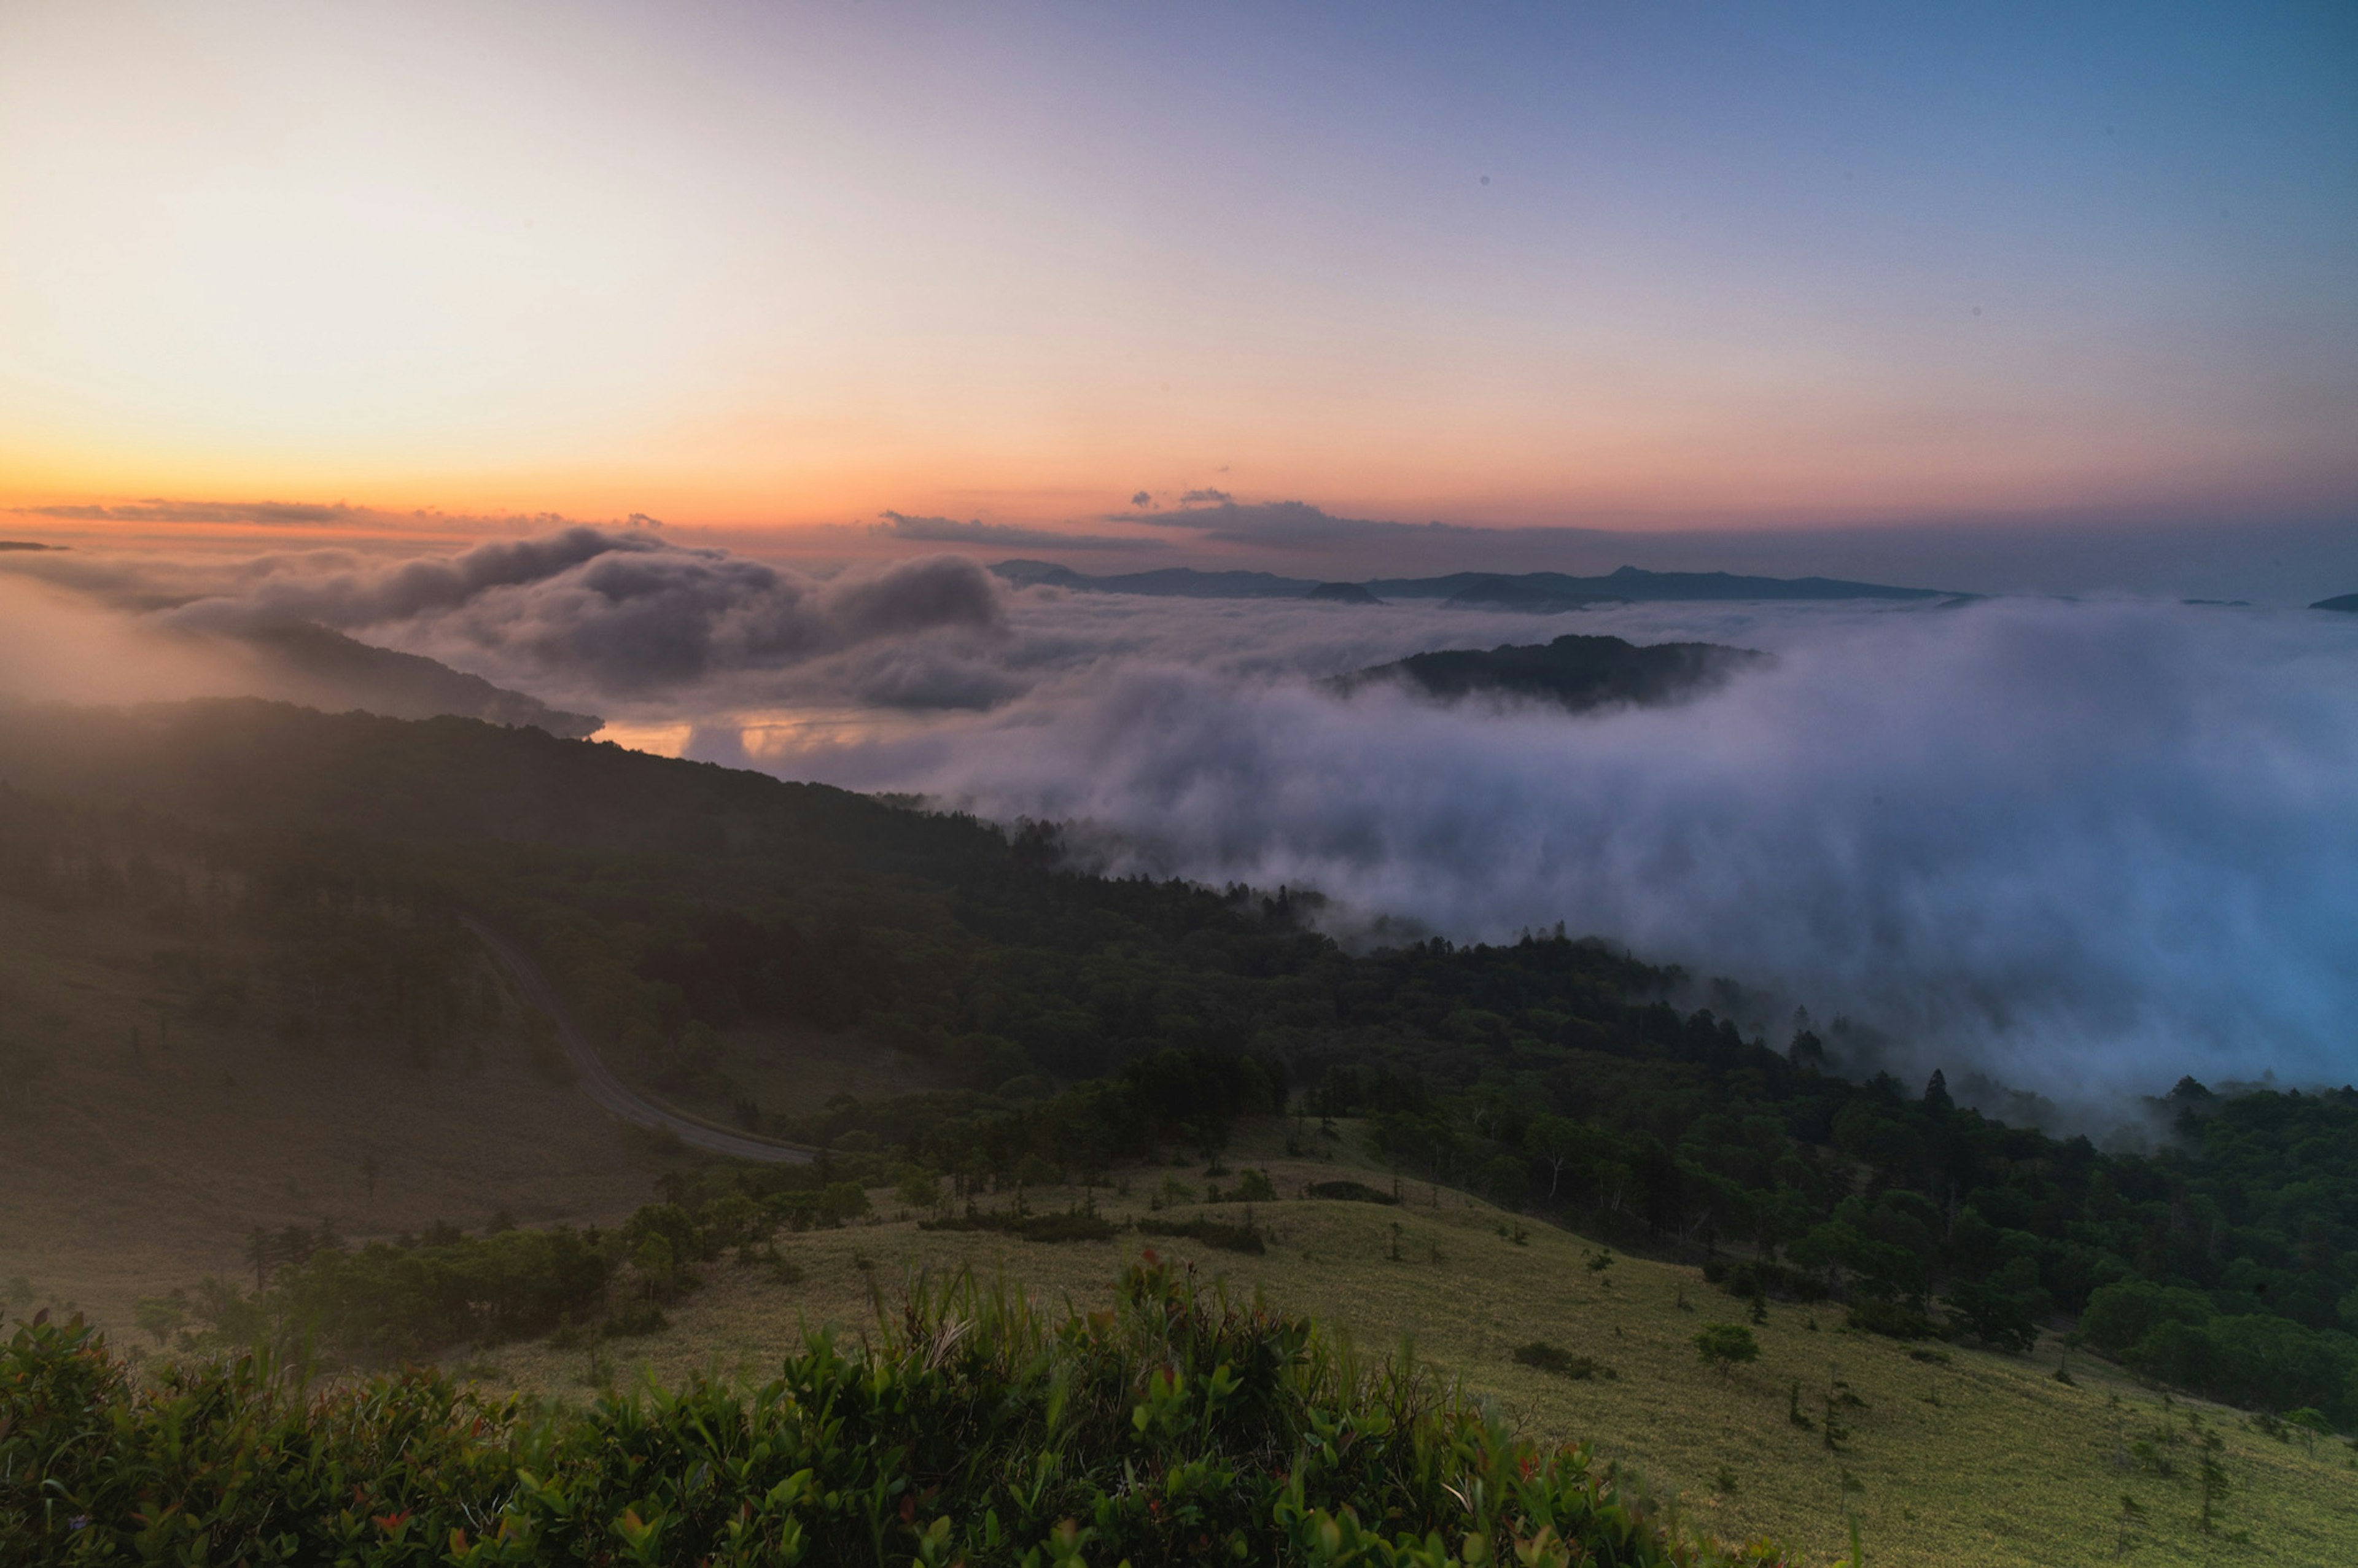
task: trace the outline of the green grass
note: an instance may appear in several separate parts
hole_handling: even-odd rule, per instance
[[[438,1219],[477,1231],[503,1211],[524,1225],[613,1223],[653,1196],[661,1174],[685,1160],[585,1104],[573,1088],[535,1067],[520,1025],[453,1042],[421,1070],[397,1043],[339,1031],[311,1041],[283,1039],[265,952],[237,937],[170,935],[138,919],[97,913],[58,914],[0,899],[0,1309],[78,1305],[131,1346],[134,1300],[212,1274],[253,1282],[243,1254],[249,1229],[330,1220],[348,1239],[423,1230]],[[235,1019],[195,1017],[201,984],[186,964],[157,964],[157,954],[196,953],[201,969],[247,979],[246,1004]],[[863,1086],[839,1049],[813,1049],[810,1094]],[[747,1031],[731,1037],[729,1049],[750,1061],[768,1051],[771,1072],[784,1075],[795,1051]],[[501,977],[487,962],[477,980],[497,989]]]
[[[2021,1357],[1952,1346],[1920,1360],[1924,1348],[1842,1328],[1840,1308],[1773,1306],[1757,1336],[1761,1358],[1722,1376],[1698,1359],[1692,1338],[1702,1323],[1743,1312],[1692,1269],[1618,1255],[1606,1282],[1583,1265],[1590,1243],[1541,1225],[1520,1246],[1498,1236],[1498,1211],[1455,1192],[1411,1182],[1401,1207],[1293,1198],[1306,1182],[1333,1179],[1355,1162],[1339,1150],[1332,1163],[1285,1159],[1273,1124],[1248,1137],[1228,1161],[1269,1168],[1284,1200],[1254,1206],[1269,1250],[1243,1257],[1180,1238],[1125,1235],[1112,1241],[1046,1246],[998,1235],[919,1231],[880,1191],[878,1223],[781,1239],[803,1278],[781,1286],[768,1269],[710,1265],[708,1288],[674,1307],[666,1332],[601,1352],[608,1378],[676,1380],[695,1370],[759,1379],[772,1374],[808,1324],[868,1330],[915,1277],[972,1265],[1043,1302],[1102,1306],[1118,1267],[1149,1247],[1330,1324],[1366,1348],[1391,1349],[1403,1341],[1535,1437],[1590,1439],[1698,1529],[1726,1540],[1770,1534],[1823,1561],[1847,1552],[1847,1518],[1857,1514],[1870,1562],[1945,1566],[2114,1562],[2124,1493],[2145,1510],[2130,1556],[2141,1563],[2316,1563],[2358,1561],[2358,1472],[2340,1442],[2277,1442],[2233,1411],[2180,1401],[2222,1437],[2231,1490],[2217,1510],[2218,1535],[2200,1536],[2193,1445],[2178,1446],[2175,1479],[2139,1467],[2133,1444],[2167,1418],[2160,1397],[2090,1357],[2072,1355],[2071,1386],[2055,1380],[2061,1348],[2051,1342]],[[589,1398],[589,1354],[535,1344],[500,1350],[510,1385],[574,1402]],[[1574,1380],[1516,1357],[1535,1340],[1615,1373]],[[1115,1219],[1147,1217],[1146,1195],[1163,1173],[1133,1172],[1131,1198],[1098,1192],[1100,1212]],[[1829,1393],[1847,1435],[1839,1453],[1826,1450],[1820,1416]],[[1153,1215],[1241,1219],[1240,1206]],[[1035,1207],[1059,1206],[1078,1194],[1033,1193]],[[1799,1400],[1807,1430],[1787,1418],[1794,1383]]]

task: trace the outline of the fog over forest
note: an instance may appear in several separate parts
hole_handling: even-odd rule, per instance
[[[14,561],[18,689],[91,699],[235,689],[238,676],[155,650],[168,631],[306,618],[609,719],[611,735],[710,761],[927,799],[994,817],[1068,820],[1074,845],[1105,869],[1322,889],[1337,935],[1365,934],[1378,919],[1470,941],[1563,925],[1831,1013],[1845,1012],[1902,1039],[1920,1062],[1970,1063],[2058,1097],[2163,1087],[2178,1075],[2341,1082],[2348,1076],[2358,995],[2358,617],[2130,599],[1993,599],[1947,606],[1650,604],[1544,615],[1445,607],[1150,599],[1009,587],[957,556],[814,576],[636,531],[575,530],[410,560],[308,550],[233,562],[59,555]],[[1482,700],[1444,707],[1383,687],[1336,697],[1325,678],[1427,649],[1541,642],[1570,631],[1766,649],[1776,662],[1680,706],[1585,715]]]

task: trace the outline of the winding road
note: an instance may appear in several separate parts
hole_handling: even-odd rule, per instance
[[[577,1075],[577,1086],[590,1101],[635,1127],[673,1132],[686,1145],[733,1158],[771,1163],[803,1163],[814,1160],[812,1152],[726,1129],[679,1114],[644,1098],[627,1087],[600,1057],[576,1024],[559,994],[530,956],[515,944],[473,917],[461,914],[459,922],[481,941],[509,974],[523,1001],[550,1016],[559,1042]]]

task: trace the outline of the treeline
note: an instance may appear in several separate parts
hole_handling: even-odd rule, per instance
[[[1615,1563],[1625,1568],[1779,1563],[1773,1545],[1722,1549],[1688,1540],[1593,1466],[1585,1448],[1545,1453],[1406,1366],[1358,1363],[1306,1321],[1206,1295],[1164,1267],[1126,1270],[1112,1311],[1053,1318],[963,1281],[920,1295],[860,1351],[816,1337],[771,1384],[747,1394],[709,1382],[566,1411],[490,1403],[430,1372],[343,1384],[318,1393],[266,1359],[195,1365],[139,1382],[85,1329],[37,1323],[0,1347],[0,1560],[417,1563],[870,1564],[886,1560],[1072,1568],[1084,1562]]]
[[[870,1212],[864,1183],[899,1181],[908,1169],[894,1159],[829,1158],[817,1163],[673,1174],[665,1200],[642,1206],[616,1227],[522,1229],[502,1219],[478,1236],[438,1223],[427,1233],[350,1247],[328,1227],[255,1230],[247,1253],[257,1281],[251,1292],[217,1278],[136,1303],[135,1320],[163,1346],[184,1352],[231,1350],[261,1343],[309,1346],[341,1365],[369,1367],[436,1355],[460,1345],[482,1348],[549,1334],[618,1337],[663,1326],[662,1308],[704,1282],[698,1271],[733,1248],[741,1262],[762,1260],[778,1232],[838,1227]]]
[[[380,847],[199,828],[141,806],[104,806],[45,800],[0,783],[0,893],[57,912],[101,910],[139,921],[156,935],[151,970],[176,1004],[167,1012],[200,1024],[255,1027],[292,1045],[314,1045],[330,1037],[392,1044],[419,1065],[506,1020],[502,998],[477,945],[449,918],[450,892]]]

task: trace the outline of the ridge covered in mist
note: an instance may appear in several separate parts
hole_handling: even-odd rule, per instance
[[[1547,571],[1510,574],[1464,571],[1437,577],[1371,579],[1358,584],[1341,584],[1249,570],[1208,571],[1184,568],[1093,576],[1045,560],[1009,559],[990,568],[1003,579],[1023,586],[1044,585],[1075,590],[1163,597],[1228,599],[1338,599],[1337,587],[1359,587],[1372,600],[1441,600],[1457,603],[1564,610],[1595,603],[1777,601],[1922,600],[1961,597],[1943,590],[1880,585],[1819,577],[1785,579],[1713,572],[1659,572],[1626,566],[1604,576],[1585,578]]]
[[[447,715],[508,726],[534,726],[561,737],[581,739],[595,733],[603,722],[598,716],[564,711],[525,693],[506,688],[424,655],[373,646],[312,622],[264,622],[226,635],[264,656],[263,676],[254,694],[330,709],[351,708],[395,719],[421,719]]]
[[[1544,644],[1506,645],[1488,650],[1440,650],[1360,670],[1335,683],[1346,694],[1379,682],[1401,685],[1444,702],[1477,694],[1538,698],[1576,712],[1622,704],[1642,706],[1672,703],[1712,689],[1745,669],[1769,662],[1769,656],[1758,651],[1701,643],[1671,643],[1639,646],[1617,637],[1566,634]]]

